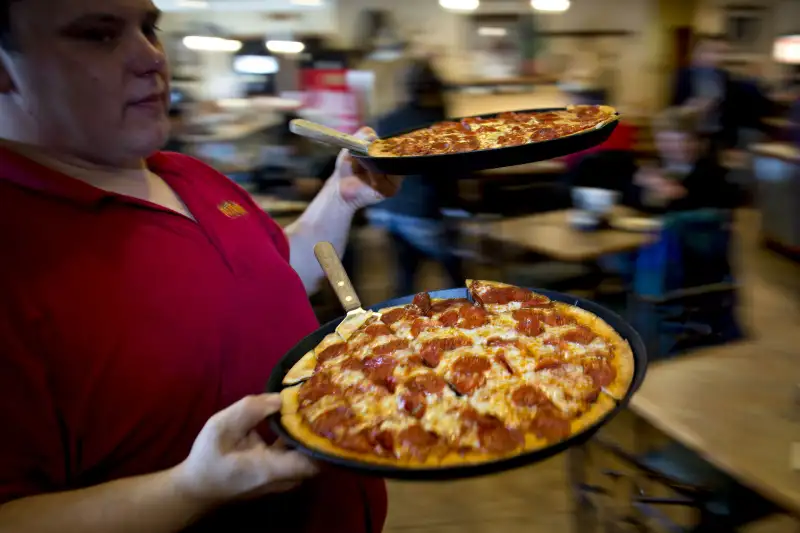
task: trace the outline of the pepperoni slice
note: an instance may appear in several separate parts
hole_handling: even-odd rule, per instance
[[[488,418],[495,421],[490,423],[486,421],[481,424],[478,431],[478,436],[481,447],[488,452],[501,454],[510,452],[520,447],[525,440],[521,432],[506,427],[500,420]]]
[[[529,290],[518,287],[487,287],[480,291],[480,301],[484,304],[507,304],[511,302],[524,302],[533,299],[533,293]],[[477,286],[473,284],[473,291]]]
[[[517,322],[516,330],[525,335],[532,336],[536,336],[540,334],[544,331],[537,314],[527,309],[520,309],[513,312],[512,316]]]
[[[522,302],[522,308],[546,308],[552,306],[552,302],[547,296],[531,293],[531,297],[530,297]]]
[[[532,432],[538,436],[552,442],[564,439],[570,435],[570,422],[552,411],[546,410],[542,410],[531,423],[529,427]]]
[[[585,326],[580,325],[575,328],[566,332],[562,335],[562,339],[567,342],[571,342],[583,345],[589,344],[597,337],[595,333]]]
[[[366,429],[355,433],[346,432],[334,440],[339,447],[349,450],[363,453],[378,452],[381,450],[375,448],[374,443]]]
[[[439,364],[443,352],[455,349],[459,347],[469,346],[473,344],[472,340],[465,335],[457,335],[455,336],[440,338],[425,342],[421,347],[420,355],[425,363],[434,368]]]
[[[448,299],[442,300],[432,304],[431,309],[432,314],[442,313],[452,308],[457,308],[466,305],[472,305],[470,301],[462,298],[456,299]]]
[[[394,455],[395,446],[395,442],[394,433],[388,430],[377,430],[373,432],[372,439],[378,446],[387,452],[391,455]]]
[[[452,385],[459,394],[466,395],[481,387],[486,381],[485,372],[491,368],[491,364],[488,359],[480,356],[472,355],[466,355],[458,358],[453,364],[451,377],[450,381]]]
[[[482,308],[474,306],[462,306],[459,311],[459,315],[461,319],[459,326],[465,329],[474,329],[487,324],[489,320],[488,317],[488,313]]]
[[[597,387],[604,387],[609,385],[616,379],[617,373],[615,368],[608,363],[608,361],[601,359],[596,359],[583,363],[584,371],[592,380]]]
[[[362,362],[358,359],[353,357],[348,357],[342,362],[340,366],[341,370],[346,371],[353,371],[362,370],[363,366]]]
[[[398,433],[395,440],[398,445],[406,450],[412,455],[420,459],[425,459],[440,442],[438,436],[433,433],[426,431],[421,425],[415,424],[406,428]]]
[[[555,327],[559,327],[575,323],[575,319],[570,316],[556,311],[550,312],[543,312],[539,314],[540,320],[549,326]]]
[[[320,352],[317,356],[317,363],[320,364],[335,358],[339,356],[345,352],[347,348],[347,344],[342,342],[343,343],[337,343],[329,346]]]
[[[299,396],[298,400],[301,405],[305,405],[319,401],[323,397],[341,394],[341,390],[330,378],[326,373],[317,373],[302,385],[299,391]]]
[[[446,387],[446,382],[440,377],[433,373],[417,374],[407,381],[405,385],[409,390],[419,392],[430,394],[436,394],[442,391]]]
[[[495,361],[503,367],[510,375],[514,375],[515,373],[513,368],[510,364],[506,358],[504,353],[501,351],[494,355]]]
[[[342,406],[325,412],[320,415],[310,423],[312,430],[319,435],[329,438],[334,438],[336,429],[346,425],[354,419],[354,415],[348,407]]]
[[[431,300],[430,295],[426,292],[416,294],[413,299],[412,304],[420,310],[423,315],[428,316],[430,315],[431,305]]]
[[[543,405],[549,405],[550,401],[544,393],[539,389],[531,385],[523,385],[512,393],[511,400],[516,404],[525,407],[531,407]]]
[[[392,335],[392,332],[386,324],[381,322],[377,322],[367,326],[364,330],[364,334],[372,338],[376,338],[381,336]]]
[[[518,338],[514,338],[508,339],[497,337],[492,337],[487,340],[487,346],[491,347],[500,346],[510,346],[520,348],[520,343]]]
[[[556,358],[548,358],[550,357],[539,360],[536,364],[535,369],[537,371],[542,370],[553,369],[558,368],[566,364],[566,361],[561,360]]]
[[[402,308],[396,308],[381,314],[381,320],[385,325],[390,325],[404,318],[406,314],[406,309]]]
[[[385,355],[390,354],[396,351],[401,350],[408,348],[409,344],[408,340],[400,339],[395,339],[385,343],[377,346],[371,351],[375,355]]]
[[[449,310],[442,314],[438,319],[441,324],[446,327],[451,327],[455,326],[458,322],[460,317],[458,310]]]
[[[384,386],[392,393],[395,388],[395,381],[393,378],[393,372],[398,363],[389,356],[371,356],[363,359],[363,371],[371,381],[379,385]]]
[[[424,331],[435,327],[435,323],[428,319],[419,318],[414,320],[411,327],[411,334],[413,338],[417,337]]]
[[[426,409],[425,393],[418,391],[407,391],[399,396],[398,401],[400,408],[402,409],[410,415],[416,418],[420,419],[424,416]]]

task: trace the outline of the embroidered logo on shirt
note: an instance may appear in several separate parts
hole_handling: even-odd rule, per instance
[[[238,218],[246,215],[249,213],[241,205],[235,202],[230,201],[226,201],[218,205],[218,209],[226,216],[229,218]]]

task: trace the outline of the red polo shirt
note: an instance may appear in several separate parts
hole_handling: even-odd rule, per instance
[[[149,159],[149,167],[169,184],[194,216],[197,222],[153,204],[106,192],[49,169],[8,150],[0,149],[0,429],[0,502],[41,493],[74,489],[170,467],[185,459],[198,432],[211,415],[248,394],[262,392],[272,367],[288,349],[318,326],[300,279],[289,265],[288,243],[280,228],[254,204],[248,195],[224,176],[190,157],[162,152]],[[386,509],[383,481],[363,479],[344,472],[327,471],[296,492],[225,510],[197,525],[220,531],[380,531]]]

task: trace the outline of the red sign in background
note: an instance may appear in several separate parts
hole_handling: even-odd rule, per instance
[[[354,132],[359,128],[361,121],[359,100],[357,93],[350,88],[347,83],[347,71],[343,69],[306,69],[301,72],[301,90],[305,93],[304,106],[317,112],[327,117],[326,123],[335,129],[350,133]]]

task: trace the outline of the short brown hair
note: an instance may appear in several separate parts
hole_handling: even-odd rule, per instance
[[[695,112],[679,107],[672,107],[663,111],[656,116],[653,121],[653,130],[656,132],[675,132],[691,134],[696,134],[698,131],[698,117]]]

